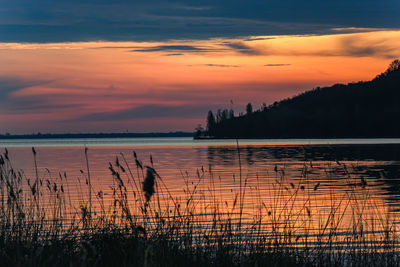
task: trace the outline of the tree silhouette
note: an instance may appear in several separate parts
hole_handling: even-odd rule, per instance
[[[199,137],[203,135],[204,133],[204,129],[201,124],[197,124],[199,125],[195,128],[195,137]]]
[[[232,119],[234,118],[234,111],[235,110],[231,109],[229,111],[229,117],[227,118]]]
[[[253,110],[252,105],[251,103],[248,103],[246,107],[246,114],[248,115],[252,114]]]
[[[207,119],[207,129],[206,129],[208,133],[208,135],[212,136],[213,135],[213,131],[216,121],[215,123],[215,118],[213,112],[211,110],[208,112]]]
[[[388,71],[392,72],[395,71],[399,70],[400,68],[400,61],[397,59],[393,61],[390,65],[388,69]]]
[[[267,110],[267,106],[265,102],[262,104],[261,111],[266,111]]]

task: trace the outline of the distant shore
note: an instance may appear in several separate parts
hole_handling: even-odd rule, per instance
[[[189,132],[181,132],[177,132],[159,133],[160,132],[146,133],[70,133],[52,134],[48,133],[44,134],[39,133],[37,134],[17,134],[19,135],[8,134],[0,135],[0,139],[47,139],[70,138],[133,138],[156,137],[193,137],[195,133]]]

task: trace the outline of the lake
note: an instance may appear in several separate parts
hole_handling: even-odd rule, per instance
[[[115,195],[117,182],[109,167],[111,163],[120,174],[127,191],[129,205],[136,209],[143,197],[132,193],[140,191],[145,175],[137,162],[146,170],[145,166],[152,166],[158,174],[156,191],[151,201],[155,205],[157,199],[160,212],[180,202],[189,211],[188,199],[193,202],[189,212],[203,216],[199,227],[205,227],[211,223],[211,219],[207,217],[212,209],[217,209],[222,218],[249,225],[258,220],[268,229],[273,228],[277,233],[289,229],[294,236],[300,237],[306,233],[310,236],[317,235],[321,228],[332,229],[344,236],[357,232],[360,224],[365,234],[384,231],[384,223],[389,218],[397,225],[400,208],[400,139],[389,139],[271,140],[231,140],[195,140],[188,138],[118,138],[114,139],[59,139],[37,140],[0,140],[0,146],[3,154],[6,148],[14,169],[23,171],[22,176],[32,184],[36,176],[32,147],[35,147],[39,179],[50,188],[54,183],[61,184],[68,193],[71,213],[77,213],[88,200],[88,172],[85,151],[86,145],[93,198],[93,210],[99,209],[104,202],[110,204]],[[47,203],[51,196],[43,190],[42,203]],[[276,231],[278,225],[284,225]]]

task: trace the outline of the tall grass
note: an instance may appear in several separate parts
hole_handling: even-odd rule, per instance
[[[268,171],[275,181],[267,191],[260,187],[258,178],[250,187],[248,177],[242,176],[242,167],[239,160],[240,175],[239,184],[231,188],[231,197],[224,196],[221,178],[214,175],[213,166],[198,169],[194,177],[182,171],[183,194],[177,195],[169,190],[166,181],[157,173],[152,156],[146,166],[134,152],[130,158],[121,153],[109,166],[112,187],[106,192],[105,188],[96,192],[93,187],[89,165],[88,149],[84,148],[87,170],[81,172],[85,182],[70,180],[66,173],[54,175],[48,170],[39,168],[36,159],[36,151],[32,148],[35,168],[35,177],[29,177],[21,170],[15,170],[7,150],[0,156],[0,265],[23,266],[69,266],[73,265],[104,266],[114,265],[163,266],[202,266],[213,264],[220,266],[338,266],[399,266],[398,235],[394,218],[373,200],[365,178],[354,178],[344,163],[326,167],[326,176],[340,172],[348,185],[345,194],[339,194],[333,190],[321,192],[321,182],[310,182],[308,176],[313,167],[311,162],[305,162],[296,184],[286,178],[285,168],[277,166]],[[327,202],[321,207],[321,193]],[[78,184],[77,194],[72,184]]]

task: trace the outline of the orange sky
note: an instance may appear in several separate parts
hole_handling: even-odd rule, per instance
[[[137,132],[193,130],[199,122],[203,124],[208,109],[229,108],[231,99],[236,112],[243,111],[246,103],[251,102],[256,109],[264,102],[268,104],[315,87],[371,79],[384,70],[400,53],[400,31],[380,31],[364,29],[354,29],[355,33],[340,33],[342,29],[337,29],[338,33],[329,35],[259,36],[231,39],[187,40],[160,42],[87,42],[37,44],[21,43],[0,43],[0,133],[73,132]]]

